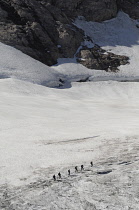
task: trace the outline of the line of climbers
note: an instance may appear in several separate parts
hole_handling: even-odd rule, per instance
[[[75,173],[79,172],[78,171],[78,166],[75,166]],[[71,172],[69,168],[68,170],[68,176],[72,175],[71,174]],[[84,165],[81,165],[81,171],[85,170],[84,169]],[[58,178],[61,179],[61,173],[59,172],[58,174]],[[53,180],[56,181],[56,175],[53,175]],[[93,162],[91,160],[90,164],[92,168],[93,166]]]

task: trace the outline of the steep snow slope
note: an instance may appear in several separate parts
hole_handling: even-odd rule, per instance
[[[60,84],[59,79],[59,75],[51,68],[37,61],[17,50],[13,48],[0,43],[0,79],[9,78],[17,78],[22,80],[27,81],[34,83],[50,86],[57,86]]]
[[[38,210],[51,209],[102,209],[117,210],[138,209],[139,199],[138,191],[139,163],[138,151],[139,145],[138,141],[139,137],[139,82],[126,82],[110,81],[108,79],[120,80],[129,78],[131,80],[138,79],[138,70],[139,66],[138,59],[138,29],[135,28],[135,23],[121,12],[116,19],[101,24],[95,23],[80,22],[80,27],[87,24],[94,25],[97,32],[93,36],[96,42],[102,28],[102,33],[113,38],[113,44],[102,41],[102,46],[120,54],[129,55],[131,60],[130,65],[121,67],[121,71],[117,74],[111,74],[100,71],[92,71],[73,63],[67,63],[72,61],[67,59],[65,64],[50,68],[34,60],[14,49],[10,47],[0,44],[0,151],[0,208],[11,210],[34,209]],[[92,76],[92,80],[108,80],[108,81],[102,81],[83,83],[71,82],[71,88],[61,89],[57,89],[46,87],[59,85],[59,78],[66,78],[69,82],[80,79],[88,76]],[[73,166],[83,164],[85,165],[85,171],[75,175]],[[51,178],[53,174],[61,171],[64,178],[54,183]],[[124,32],[128,40],[132,39],[133,43],[128,46],[124,44],[124,40],[119,41],[122,37]],[[95,164],[94,168],[90,170],[89,163],[92,159]],[[72,176],[67,178],[67,168],[71,168]],[[132,26],[132,35],[127,35],[126,32],[131,33],[130,28]],[[128,28],[126,21],[130,23]]]

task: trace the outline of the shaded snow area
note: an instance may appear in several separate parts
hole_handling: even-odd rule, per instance
[[[90,80],[96,81],[99,80],[109,80],[107,79],[116,80],[134,80],[132,81],[139,79],[139,61],[138,57],[139,53],[139,28],[136,27],[136,21],[131,19],[130,19],[128,15],[120,11],[117,17],[113,19],[108,21],[104,21],[103,23],[91,22],[87,22],[84,20],[77,19],[74,24],[85,31],[86,36],[87,36],[91,37],[94,43],[99,45],[104,49],[110,52],[114,53],[118,55],[123,55],[128,56],[130,60],[129,59],[130,64],[128,65],[123,65],[119,67],[120,71],[117,73],[110,73],[103,71],[94,71],[92,78]]]
[[[94,42],[101,45],[103,48],[118,54],[130,56],[130,65],[121,66],[119,73],[107,73],[103,71],[90,70],[75,62],[75,59],[59,59],[59,65],[51,67],[46,66],[13,48],[0,43],[0,209],[5,210],[103,210],[139,210],[139,85],[138,81],[139,77],[139,61],[138,57],[139,47],[139,30],[136,26],[136,23],[123,13],[119,13],[117,18],[101,23],[97,23],[87,22],[82,19],[76,21],[76,25],[85,30],[86,35],[91,36]],[[89,77],[89,82],[82,83],[76,82],[85,78]],[[59,88],[53,88],[61,85],[61,80],[66,81],[63,87]],[[62,178],[57,177],[58,172],[61,172]],[[78,166],[79,171],[75,173],[75,166]],[[94,164],[93,168],[89,165],[92,160]],[[79,169],[82,163],[84,166],[84,170]],[[51,178],[56,174],[56,182]],[[72,171],[68,177],[68,169]]]

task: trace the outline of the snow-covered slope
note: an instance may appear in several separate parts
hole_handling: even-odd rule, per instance
[[[9,78],[15,78],[33,83],[45,85],[50,86],[57,86],[60,84],[59,79],[59,75],[51,68],[37,61],[17,50],[13,48],[0,43],[0,79]]]
[[[106,41],[102,37],[102,46],[117,53],[130,56],[131,61],[130,65],[120,67],[121,71],[117,74],[106,73],[103,71],[93,71],[81,66],[70,60],[66,60],[66,63],[51,68],[46,66],[16,50],[0,43],[0,145],[0,208],[11,210],[34,209],[38,210],[51,209],[71,209],[75,210],[80,209],[95,210],[97,209],[122,210],[132,209],[137,210],[139,201],[138,190],[139,164],[138,151],[139,145],[138,141],[139,137],[139,82],[125,82],[111,81],[108,79],[121,80],[124,78],[130,78],[130,80],[138,79],[139,73],[138,53],[139,45],[138,29],[135,26],[135,22],[130,19],[125,14],[121,13],[116,19],[102,23],[76,22],[89,33],[85,25],[89,24],[91,34],[93,34],[93,39],[98,43],[97,38],[101,32],[110,38]],[[50,88],[59,85],[59,78],[63,78],[69,81],[75,81],[86,77],[91,75],[93,80],[108,80],[83,83],[71,82],[71,88],[60,89]],[[85,172],[74,174],[74,166],[84,164],[85,168]],[[61,170],[63,178],[54,183],[52,179],[52,175],[57,173]],[[92,159],[95,165],[92,170],[89,164]],[[72,176],[68,178],[67,171],[70,167]],[[128,41],[124,42],[123,35],[124,33]]]
[[[77,81],[92,76],[92,71],[75,62],[75,59],[61,59],[63,63],[60,65],[52,67],[49,67],[32,58],[13,48],[4,44],[0,43],[0,79],[11,78],[20,79],[18,80],[27,81],[36,84],[37,84],[49,87],[58,87],[62,85],[62,84],[59,79],[66,81],[66,85],[72,81]]]
[[[85,78],[89,77],[89,81],[105,81],[109,80],[124,81],[135,81],[139,80],[139,61],[138,57],[139,51],[139,28],[135,26],[137,25],[137,21],[133,20],[126,14],[122,12],[119,12],[117,17],[111,20],[100,23],[94,22],[86,22],[83,18],[79,18],[75,20],[75,25],[82,29],[85,33],[85,35],[91,37],[94,44],[97,44],[109,52],[112,52],[116,54],[128,56],[130,60],[129,59],[130,65],[123,65],[119,67],[120,71],[117,73],[115,73],[97,70],[90,70],[85,67],[81,65],[76,63],[76,58],[70,59],[59,59],[59,65],[53,67],[57,72],[62,74],[64,80],[71,81],[77,81],[81,79],[81,78]],[[84,45],[92,48],[92,43],[86,40],[79,49]]]
[[[125,55],[129,57],[130,59],[130,63],[131,64],[127,65],[120,66],[120,71],[117,73],[108,73],[104,71],[94,71],[93,74],[92,79],[93,81],[102,80],[106,80],[110,79],[115,80],[135,80],[139,79],[139,61],[138,57],[139,53],[139,28],[136,27],[136,21],[131,19],[130,19],[128,15],[120,11],[117,17],[113,19],[108,21],[104,21],[103,23],[91,22],[85,22],[87,21],[81,19],[77,19],[75,23],[78,27],[84,30],[86,35],[90,37],[91,37],[95,44],[97,44],[104,48],[104,49],[119,55]]]

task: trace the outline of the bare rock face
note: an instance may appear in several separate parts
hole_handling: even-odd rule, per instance
[[[79,14],[85,16],[85,18],[89,21],[95,21],[100,22],[104,20],[110,19],[116,16],[117,14],[117,7],[116,0],[106,0],[98,1],[86,0],[88,1],[83,1],[82,6],[81,4]],[[93,11],[92,9],[93,7]]]
[[[103,21],[111,18],[116,16],[118,9],[122,9],[133,17],[135,18],[139,18],[139,9],[137,0],[0,0],[0,42],[13,46],[18,49],[38,60],[48,65],[52,65],[56,63],[59,57],[73,57],[84,38],[83,32],[75,26],[73,24],[73,20],[78,16],[84,16],[87,21]]]
[[[86,67],[90,69],[93,69],[102,70],[116,72],[118,71],[118,66],[128,64],[129,62],[128,63],[129,58],[125,56],[118,55],[112,54],[114,53],[107,52],[97,45],[96,44],[93,48],[89,48],[85,47],[82,48],[77,55],[78,56],[77,61]]]
[[[83,16],[85,17],[87,21],[103,21],[109,19],[116,16],[117,12],[117,7],[116,0],[84,0],[67,0],[69,1],[61,0],[56,0],[56,6],[62,9],[68,17],[70,17],[74,18],[78,16]]]
[[[29,0],[0,0],[0,41],[6,44],[13,46],[18,49],[38,60],[48,65],[56,64],[58,57],[73,57],[73,56],[80,44],[83,40],[83,32],[74,26],[69,20],[66,15],[62,13],[60,9],[56,8],[51,4],[45,1]]]
[[[123,10],[125,13],[129,14],[130,17],[134,19],[139,19],[139,0],[117,0],[117,4],[119,8]]]

